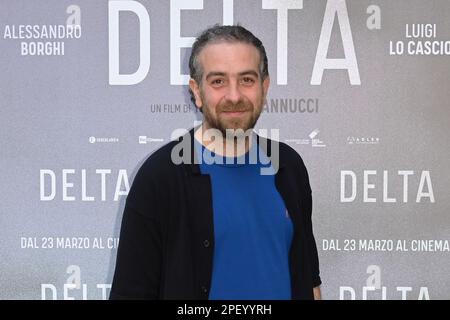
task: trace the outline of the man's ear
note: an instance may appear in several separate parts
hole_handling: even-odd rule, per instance
[[[191,78],[189,81],[189,86],[194,95],[195,99],[195,103],[198,108],[201,108],[203,105],[202,99],[201,98],[199,85],[195,80]]]
[[[265,105],[267,103],[266,99],[270,84],[270,78],[268,75],[263,81],[262,85],[263,89],[263,101]]]

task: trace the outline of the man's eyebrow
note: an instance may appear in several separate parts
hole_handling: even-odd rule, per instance
[[[209,72],[206,77],[206,80],[208,80],[208,78],[215,76],[225,76],[225,72],[213,71],[211,72]]]
[[[254,76],[257,78],[259,77],[259,73],[254,70],[246,70],[238,73],[239,76],[250,75]],[[226,74],[225,72],[215,71],[211,71],[213,72],[209,72],[206,77],[206,80],[208,80],[208,78],[215,76],[225,76]]]
[[[248,70],[241,72],[237,75],[241,76],[246,75],[252,75],[256,77],[257,79],[259,76],[259,75],[256,71],[252,70]]]

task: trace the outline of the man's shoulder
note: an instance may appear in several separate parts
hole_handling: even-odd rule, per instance
[[[150,154],[144,161],[140,167],[138,171],[138,175],[148,176],[151,175],[156,175],[159,173],[166,173],[169,171],[174,169],[174,163],[171,158],[173,149],[175,145],[180,141],[177,140],[173,140],[168,143],[164,145]]]
[[[267,138],[261,138],[267,140],[268,144],[267,144],[269,153],[273,149],[272,144],[278,144],[279,159],[280,163],[292,167],[300,167],[300,169],[306,168],[304,162],[301,156],[294,148],[287,144],[283,142],[274,140]]]
[[[312,191],[309,182],[309,176],[308,171],[303,160],[301,156],[294,148],[283,142],[276,141],[274,140],[270,140],[271,145],[273,143],[278,144],[279,156],[279,163],[281,167],[284,167],[289,176],[296,177],[296,181],[302,186],[302,190],[305,190],[308,194]]]
[[[156,210],[154,210],[159,204],[162,197],[168,194],[166,190],[170,190],[173,185],[173,167],[170,158],[171,151],[176,142],[177,141],[172,141],[158,149],[149,155],[138,168],[126,200],[127,207],[132,208],[134,212],[138,212],[142,215],[155,217]]]
[[[171,160],[171,151],[178,141],[174,140],[169,142],[152,153],[147,157],[139,167],[134,178],[130,191],[127,197],[127,204],[133,206],[138,212],[146,212],[149,203],[149,199],[158,198],[164,194],[163,190],[169,190],[173,187],[173,183],[175,180],[176,167]]]
[[[193,157],[193,141],[194,129],[191,129],[178,137],[173,139],[149,155],[144,161],[140,167],[137,175],[152,176],[159,176],[176,172],[177,170],[181,168],[180,164],[191,164],[194,160],[190,158]]]
[[[286,143],[282,142],[279,142],[280,146],[280,154],[284,154],[283,155],[287,160],[296,162],[301,161],[299,162],[303,163],[303,160],[300,154],[292,147]]]

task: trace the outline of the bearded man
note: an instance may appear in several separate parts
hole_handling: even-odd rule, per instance
[[[308,173],[300,155],[286,144],[261,137],[252,130],[260,116],[270,84],[267,56],[262,42],[243,26],[216,26],[206,30],[198,37],[193,45],[189,62],[190,73],[189,90],[192,100],[203,115],[203,122],[178,139],[167,144],[152,154],[139,169],[127,198],[123,216],[114,277],[109,299],[247,299],[256,300],[320,299],[319,261],[312,225],[312,199]]]

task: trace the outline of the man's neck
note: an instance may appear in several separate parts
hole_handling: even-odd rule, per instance
[[[248,136],[246,135],[239,137],[228,137],[224,136],[219,130],[207,130],[211,128],[204,122],[198,127],[194,133],[194,138],[199,142],[206,148],[211,151],[220,156],[231,157],[238,157],[243,155],[248,152],[252,144],[252,135]]]

